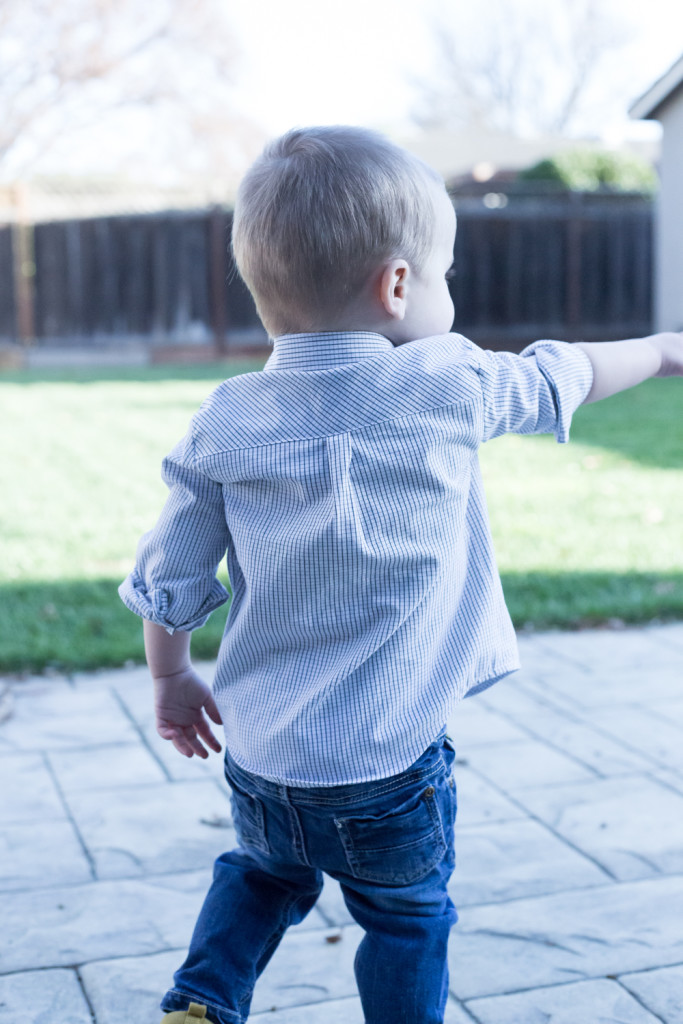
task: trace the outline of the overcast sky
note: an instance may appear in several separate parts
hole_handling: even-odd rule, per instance
[[[335,123],[392,124],[404,118],[415,99],[410,77],[430,77],[434,56],[428,11],[453,8],[453,2],[434,0],[432,4],[413,0],[346,0],[342,3],[329,3],[319,0],[244,0],[233,5],[233,20],[244,51],[240,103],[255,118],[276,134],[296,123]],[[605,0],[634,38],[623,54],[635,98],[683,53],[683,5],[669,0]],[[547,10],[549,0],[531,0]],[[510,0],[511,8],[521,0]]]
[[[294,125],[348,123],[377,127],[404,138],[416,100],[415,81],[434,75],[435,55],[432,12],[451,13],[460,5],[474,17],[482,8],[468,0],[343,0],[226,0],[241,53],[234,96],[234,107],[259,126],[265,135],[276,135]],[[611,79],[621,78],[624,97],[600,126],[606,137],[615,143],[625,133],[647,130],[647,126],[628,125],[627,106],[683,54],[683,4],[665,0],[599,0],[613,12],[632,40],[604,70]],[[122,111],[92,126],[82,143],[66,138],[40,162],[39,173],[65,172],[74,174],[126,171],[133,177],[162,181],[172,175],[172,161],[151,143],[154,113]],[[512,12],[524,5],[535,5],[550,17],[557,0],[505,0]],[[12,175],[11,165],[2,175]]]

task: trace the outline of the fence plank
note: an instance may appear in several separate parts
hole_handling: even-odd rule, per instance
[[[452,288],[456,308],[456,329],[494,347],[517,348],[537,336],[609,338],[649,332],[652,322],[652,203],[642,197],[580,194],[565,198],[513,198],[505,208],[488,209],[479,198],[456,199],[458,221],[455,254],[458,272]]]
[[[12,228],[3,226],[0,230],[0,341],[11,341],[16,339],[17,335],[14,272],[14,251],[12,233]]]
[[[507,206],[490,209],[477,197],[456,198],[458,229],[455,246],[456,276],[451,286],[456,310],[455,329],[493,347],[517,348],[535,337],[613,337],[652,330],[652,203],[634,197],[577,195],[570,198],[511,198]],[[216,209],[35,224],[35,331],[38,344],[102,344],[129,336],[153,345],[216,343],[222,351],[229,351],[235,333],[264,337],[251,296],[236,272],[227,244],[232,214]],[[0,291],[0,334],[17,338],[16,295]],[[0,268],[4,282],[11,280],[11,238],[0,230]]]

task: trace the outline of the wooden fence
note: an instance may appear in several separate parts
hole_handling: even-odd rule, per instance
[[[576,193],[540,196],[491,194],[456,199],[458,226],[455,248],[456,273],[452,289],[456,310],[456,328],[479,342],[514,349],[534,338],[606,340],[649,333],[652,329],[653,251],[653,202],[639,195]],[[508,202],[503,208],[487,207],[484,203]]]
[[[231,213],[213,210],[63,221],[0,229],[0,340],[50,347],[78,346],[101,347],[128,340],[158,348],[213,345],[220,354],[266,340],[250,296],[234,269],[228,249]],[[455,249],[456,275],[451,285],[456,309],[455,329],[486,345],[516,349],[533,338],[611,338],[649,333],[652,321],[652,204],[641,197],[585,194],[550,197],[490,195],[455,197],[458,225]]]

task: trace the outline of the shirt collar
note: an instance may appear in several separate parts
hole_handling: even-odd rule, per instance
[[[392,342],[384,336],[373,332],[326,332],[322,333],[302,333],[282,335],[274,339],[274,350],[265,365],[264,370],[299,370],[306,371],[327,369],[359,362],[385,354],[394,348]]]

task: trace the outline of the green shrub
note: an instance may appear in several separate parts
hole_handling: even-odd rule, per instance
[[[537,163],[519,174],[519,180],[526,181],[553,182],[567,189],[578,191],[593,191],[603,188],[652,194],[657,190],[657,176],[651,165],[637,155],[630,153],[578,148],[564,151]]]

